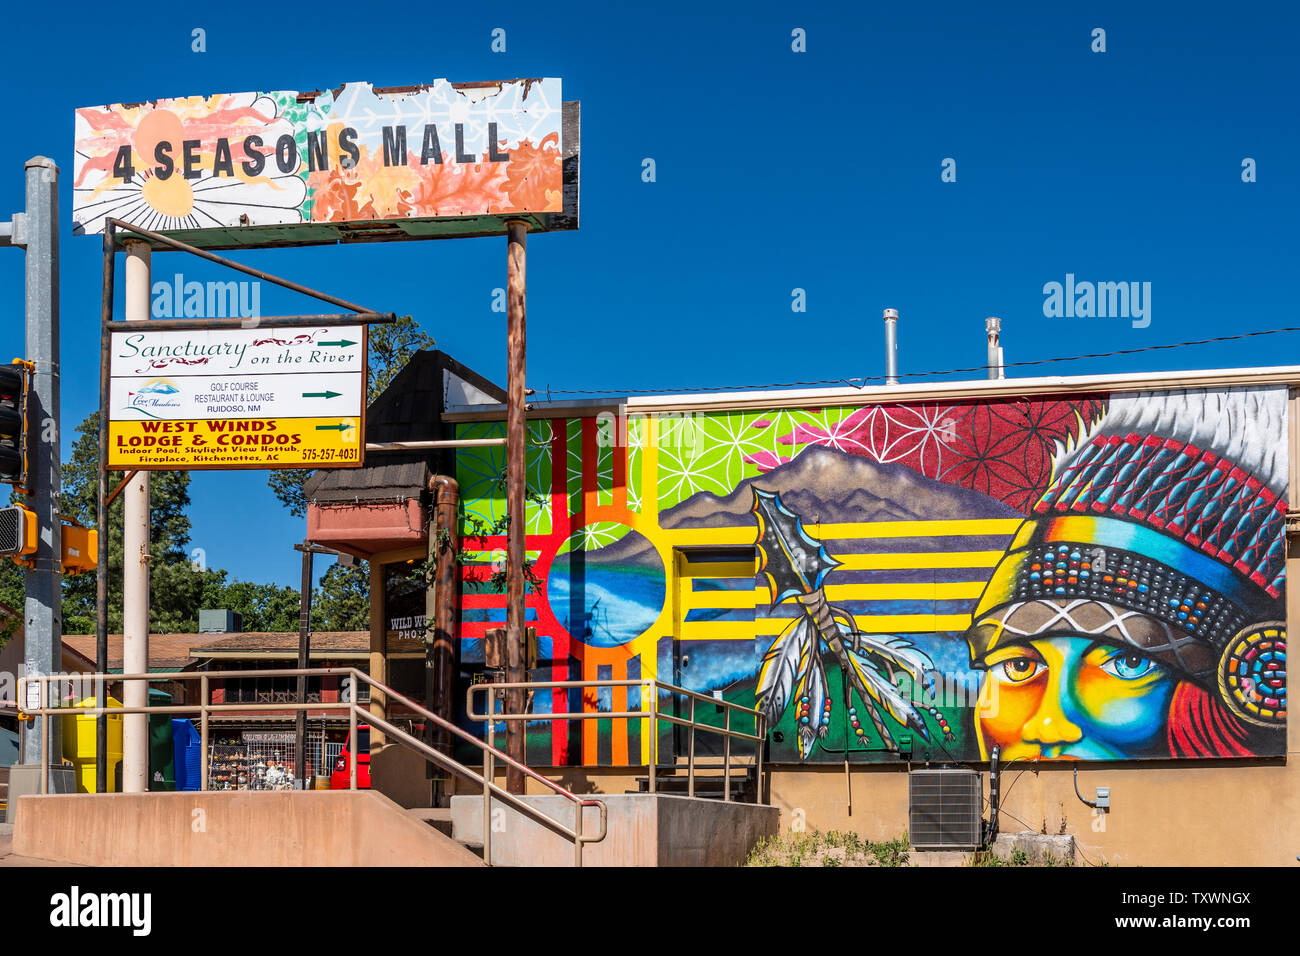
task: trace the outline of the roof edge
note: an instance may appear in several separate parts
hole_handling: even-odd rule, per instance
[[[579,417],[615,409],[638,415],[660,412],[719,411],[877,404],[941,399],[954,400],[1097,391],[1115,392],[1273,384],[1300,384],[1300,365],[1251,368],[1220,369],[1025,378],[967,380],[916,385],[883,385],[744,391],[595,398],[588,401],[530,403],[529,419]],[[445,411],[442,419],[451,423],[504,420],[504,404],[471,409],[461,406]]]

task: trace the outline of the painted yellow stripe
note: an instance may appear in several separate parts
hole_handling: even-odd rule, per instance
[[[917,614],[913,615],[854,615],[854,621],[859,629],[867,633],[911,633],[941,631],[964,631],[970,624],[972,617],[968,614],[942,615]],[[759,618],[755,620],[756,635],[774,636],[790,625],[790,619],[768,618]]]
[[[755,560],[744,562],[734,562],[700,563],[683,561],[678,573],[687,578],[726,578],[753,577],[757,570],[757,564]]]
[[[900,521],[812,524],[804,525],[810,534],[821,539],[840,538],[844,539],[992,535],[1013,535],[1025,519],[972,519],[941,521]],[[756,528],[752,523],[738,526],[682,529],[665,529],[660,533],[675,545],[701,544],[730,545],[755,543]]]
[[[915,582],[911,583],[865,583],[825,586],[824,591],[829,601],[861,600],[949,600],[978,599],[985,586],[980,582]],[[712,608],[733,609],[766,605],[770,603],[770,592],[765,588],[757,588],[751,591],[718,591],[688,592],[683,596],[686,609]]]
[[[753,640],[757,633],[754,621],[700,621],[681,624],[680,640]],[[783,628],[777,628],[772,634],[778,633]]]
[[[934,552],[922,553],[854,554],[834,555],[841,563],[838,570],[978,568],[994,568],[1004,555],[1004,551],[978,551],[938,553]]]
[[[751,545],[755,544],[756,530],[753,524],[742,526],[707,528],[677,529],[663,529],[659,533],[670,546],[686,546],[695,545],[706,546]]]
[[[822,539],[835,538],[860,538],[981,535],[1013,535],[1025,519],[1014,518],[1010,519],[974,519],[923,521],[886,521],[878,522],[805,524],[805,528],[815,537]]]
[[[911,599],[930,600],[954,600],[979,598],[985,586],[980,582],[951,582],[937,583],[911,582],[907,583],[879,583],[828,585],[823,588],[828,600],[906,600]]]
[[[681,624],[679,639],[685,641],[752,640],[758,637],[773,638],[791,624],[791,619],[759,618],[753,622],[741,621],[700,621]],[[963,632],[971,623],[970,615],[920,615],[855,615],[854,619],[857,627],[865,633],[909,634],[942,631]]]
[[[682,597],[685,610],[704,608],[735,609],[753,608],[760,603],[770,603],[769,592],[765,589],[754,589],[745,591],[726,591],[688,592]]]

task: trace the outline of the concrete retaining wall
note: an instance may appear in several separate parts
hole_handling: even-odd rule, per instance
[[[26,796],[18,798],[12,852],[22,856],[99,866],[481,866],[483,861],[465,848],[407,813],[381,794],[369,791],[245,792],[234,791],[127,794]]]
[[[779,814],[776,808],[660,794],[600,794],[599,799],[607,805],[608,823],[606,839],[585,846],[583,866],[733,866],[742,863],[758,839],[778,832]],[[494,799],[493,806],[492,861],[494,865],[573,866],[573,843],[526,815]],[[451,799],[453,838],[471,843],[482,843],[483,797],[456,796]],[[531,795],[521,798],[571,829],[574,822],[574,804],[558,795]],[[589,807],[584,811],[584,833],[595,834],[599,827],[598,809]]]

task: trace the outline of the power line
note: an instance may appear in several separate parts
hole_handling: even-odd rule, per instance
[[[622,395],[696,393],[761,390],[836,385],[862,386],[870,382],[885,380],[883,376],[876,376],[725,386],[709,386],[654,388],[555,389],[547,386],[547,395]],[[1001,368],[1026,367],[1135,354],[1204,345],[1284,333],[1300,332],[1300,327],[1284,327],[1182,342],[1035,360],[1006,363]],[[983,365],[939,371],[900,373],[897,378],[922,378],[964,373],[987,372],[991,366]]]

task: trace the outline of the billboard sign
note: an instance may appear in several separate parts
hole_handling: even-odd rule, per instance
[[[349,83],[335,90],[231,93],[82,108],[75,111],[74,230],[79,234],[103,233],[106,218],[116,218],[201,247],[222,248],[500,234],[507,218],[528,218],[532,230],[576,228],[577,104],[563,105],[560,79],[548,78],[457,85],[444,80],[416,87],[377,89],[366,83]]]
[[[110,363],[108,468],[112,469],[153,470],[308,467],[353,467],[362,464],[367,357],[364,326],[295,328],[158,331],[141,322],[142,329],[112,333]]]

